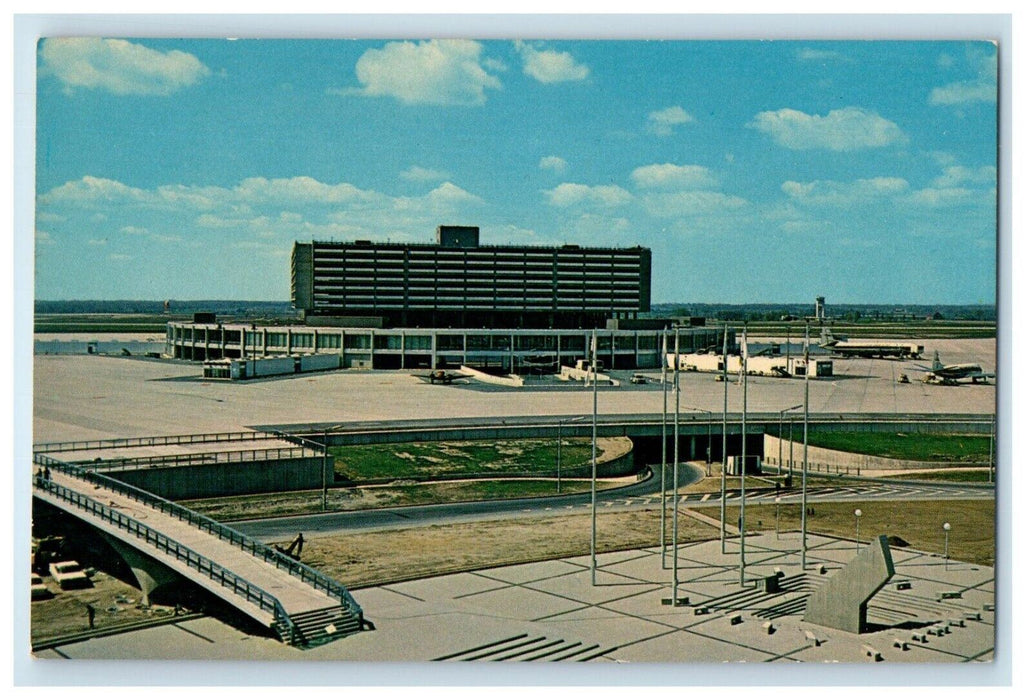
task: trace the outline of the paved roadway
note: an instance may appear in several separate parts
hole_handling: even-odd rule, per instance
[[[453,523],[552,516],[587,512],[590,507],[589,493],[564,496],[376,509],[232,522],[230,526],[260,541],[276,541],[294,536],[299,532],[325,535],[411,528]],[[983,485],[897,483],[857,480],[849,485],[808,488],[808,503],[878,500],[926,500],[993,499],[996,491]],[[634,485],[597,493],[597,507],[608,512],[660,507],[659,480],[655,473],[651,478]],[[680,494],[679,503],[693,507],[717,507],[720,503],[719,493]],[[776,495],[773,491],[747,490],[747,503],[774,503]],[[699,466],[688,465],[684,476],[678,479],[685,487],[703,477]],[[798,503],[802,497],[800,488],[779,493],[783,503]],[[732,476],[726,503],[738,503],[739,494]]]

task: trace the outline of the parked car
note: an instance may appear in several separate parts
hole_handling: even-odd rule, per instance
[[[45,584],[41,576],[35,573],[31,573],[31,600],[39,600],[49,598],[53,596],[53,594]]]
[[[649,378],[644,375],[635,373],[631,379],[631,384],[645,384],[649,382]]]
[[[87,574],[77,562],[73,560],[58,562],[49,564],[49,571],[51,576],[61,589],[88,587],[92,584]]]

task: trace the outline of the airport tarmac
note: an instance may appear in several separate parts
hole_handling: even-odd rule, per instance
[[[485,389],[479,385],[432,385],[406,371],[367,371],[345,370],[236,382],[201,379],[201,364],[136,358],[89,355],[36,355],[33,359],[33,442],[44,442],[242,430],[253,425],[444,418],[590,414],[592,410],[592,392],[586,387],[559,390],[534,386],[533,379],[520,389]],[[836,377],[810,381],[810,407],[814,413],[990,413],[995,409],[995,384],[946,386],[921,383],[920,365],[929,361],[835,359]],[[653,413],[661,411],[663,398],[657,384],[634,385],[625,380],[620,387],[602,387],[598,398],[600,414]],[[751,376],[748,387],[749,411],[776,412],[803,401],[804,380]],[[944,364],[977,362],[987,371],[995,371],[995,339],[924,340],[927,358],[937,349]],[[722,411],[725,386],[711,373],[681,374],[681,410]],[[741,411],[741,387],[732,380],[728,387],[729,411]],[[909,375],[911,383],[901,385],[896,381],[901,372]],[[630,379],[631,372],[613,372],[615,378]],[[643,373],[657,379],[660,370]]]
[[[802,622],[807,596],[856,556],[856,542],[810,534],[806,570],[801,572],[798,533],[767,533],[747,538],[746,587],[739,586],[739,539],[729,540],[725,555],[718,540],[680,546],[678,598],[688,598],[690,604],[671,607],[661,601],[672,596],[672,572],[661,569],[658,547],[599,554],[595,587],[591,584],[590,559],[584,556],[467,572],[352,591],[374,629],[305,651],[265,637],[257,637],[208,618],[69,644],[37,654],[41,658],[102,659],[200,659],[400,661],[541,660],[692,663],[750,662],[945,663],[992,661],[994,654],[994,570],[904,548],[892,548],[896,575],[869,603],[870,631],[858,635]],[[753,582],[778,570],[785,574],[778,591],[767,592]]]

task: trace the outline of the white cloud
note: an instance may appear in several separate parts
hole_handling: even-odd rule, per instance
[[[977,168],[970,168],[963,166],[951,165],[944,168],[943,173],[932,182],[933,187],[942,188],[954,187],[964,183],[996,183],[997,171],[994,166],[984,166]]]
[[[847,207],[896,196],[906,192],[910,184],[904,179],[895,177],[879,177],[868,179],[860,179],[849,182],[823,180],[806,183],[791,181],[784,181],[780,189],[794,201],[804,205],[819,206]]]
[[[426,195],[425,200],[429,203],[439,206],[452,206],[466,204],[479,204],[483,202],[480,198],[450,182],[446,182],[441,185]]]
[[[442,181],[449,178],[449,172],[425,168],[414,165],[400,173],[400,177],[406,180],[418,182]]]
[[[750,204],[745,198],[714,191],[681,191],[679,192],[653,192],[642,197],[642,205],[646,212],[652,216],[660,218],[671,218],[721,214],[740,210]]]
[[[952,187],[940,188],[932,187],[915,191],[908,198],[908,203],[930,207],[955,206],[970,203],[975,193],[970,188]]]
[[[653,133],[663,136],[670,135],[673,131],[673,127],[682,124],[694,122],[695,118],[679,106],[674,106],[650,113],[648,117],[649,125],[649,130]]]
[[[746,126],[768,134],[780,145],[794,150],[825,149],[839,152],[887,146],[905,141],[904,135],[897,125],[874,112],[855,107],[829,111],[827,116],[809,115],[789,108],[758,113]]]
[[[293,203],[316,202],[337,204],[345,202],[368,200],[373,195],[347,183],[332,185],[326,184],[307,176],[299,176],[294,178],[268,179],[259,177],[245,179],[235,190],[242,200],[250,203],[261,202],[289,202]]]
[[[976,73],[976,77],[972,79],[954,82],[944,86],[934,88],[929,94],[929,103],[933,105],[945,105],[949,106],[977,102],[985,102],[992,103],[997,101],[997,58],[995,52],[990,54],[982,54],[970,53],[968,57],[969,64]]]
[[[127,254],[117,253],[113,253],[108,255],[108,259],[114,261],[122,262],[127,261],[132,259],[132,256]]]
[[[93,246],[104,246],[108,244],[106,239],[88,239],[88,245]]]
[[[95,202],[121,202],[144,201],[149,197],[144,190],[132,188],[114,180],[89,176],[85,176],[79,180],[70,181],[53,189],[49,192],[41,196],[41,203],[47,203],[51,201],[58,201],[84,203]]]
[[[66,217],[49,212],[38,211],[36,214],[36,223],[59,223],[65,221]]]
[[[935,88],[930,92],[929,102],[934,105],[955,105],[974,102],[994,102],[997,98],[997,89],[996,84],[982,81],[966,81],[953,83],[942,87]]]
[[[566,52],[561,52],[545,49],[539,50],[524,42],[518,41],[514,44],[523,62],[523,70],[525,74],[542,83],[554,83],[586,80],[590,72],[586,65],[577,63],[573,56]]]
[[[425,240],[442,221],[457,221],[475,215],[484,200],[448,181],[418,196],[397,196],[369,190],[361,190],[347,183],[327,184],[306,176],[281,179],[249,178],[232,187],[203,187],[184,185],[163,185],[146,191],[107,179],[88,177],[55,188],[39,197],[41,210],[70,214],[69,220],[76,223],[93,211],[110,213],[118,224],[98,231],[100,239],[108,228],[156,242],[180,242],[180,232],[185,246],[217,234],[220,239],[277,239],[281,248],[290,237],[333,239],[384,237]],[[155,234],[159,230],[177,234]]]
[[[37,246],[42,245],[53,245],[57,242],[53,238],[51,234],[45,231],[37,230],[35,234],[35,240]]]
[[[678,165],[668,163],[643,166],[636,168],[631,174],[631,179],[638,188],[692,189],[701,189],[714,186],[717,181],[707,167],[696,165]]]
[[[540,159],[539,164],[539,168],[545,170],[551,170],[558,173],[565,172],[568,166],[567,160],[557,156],[547,156]]]
[[[833,50],[825,50],[809,48],[803,48],[796,51],[797,59],[803,61],[822,61],[845,60],[844,56],[838,52]]]
[[[550,204],[559,207],[567,207],[582,204],[611,208],[625,204],[633,200],[632,195],[619,186],[613,185],[590,186],[576,183],[563,183],[545,193]]]
[[[41,68],[45,73],[55,76],[65,87],[67,93],[77,88],[102,90],[118,95],[144,95],[167,96],[181,89],[192,86],[212,73],[203,63],[191,54],[176,50],[162,52],[120,39],[82,38],[48,38],[41,43]]]
[[[436,39],[417,43],[408,41],[387,43],[383,48],[367,50],[356,63],[356,76],[363,87],[336,92],[374,97],[388,96],[407,104],[458,105],[483,105],[486,101],[485,89],[501,89],[501,82],[484,69],[488,66],[481,56],[483,46],[476,41]]]

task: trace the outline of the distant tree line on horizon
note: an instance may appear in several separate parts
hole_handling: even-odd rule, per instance
[[[925,320],[995,321],[997,316],[996,306],[983,304],[961,305],[877,305],[840,304],[825,306],[826,317],[834,321],[861,322],[916,321]],[[814,316],[814,304],[728,304],[706,303],[667,303],[652,305],[649,317],[702,317],[723,321],[774,322],[801,319]],[[210,312],[222,316],[253,318],[258,317],[297,318],[298,312],[286,301],[220,300],[169,300],[169,314],[179,316],[200,312]],[[135,314],[160,315],[165,312],[165,300],[35,300],[35,314]]]
[[[996,306],[983,304],[963,305],[833,305],[825,304],[825,317],[833,321],[863,322],[917,321],[926,320],[995,321],[997,317]],[[724,321],[770,322],[800,320],[814,316],[815,308],[813,304],[723,304],[705,303],[687,304],[652,304],[650,315],[656,317],[702,317]]]

